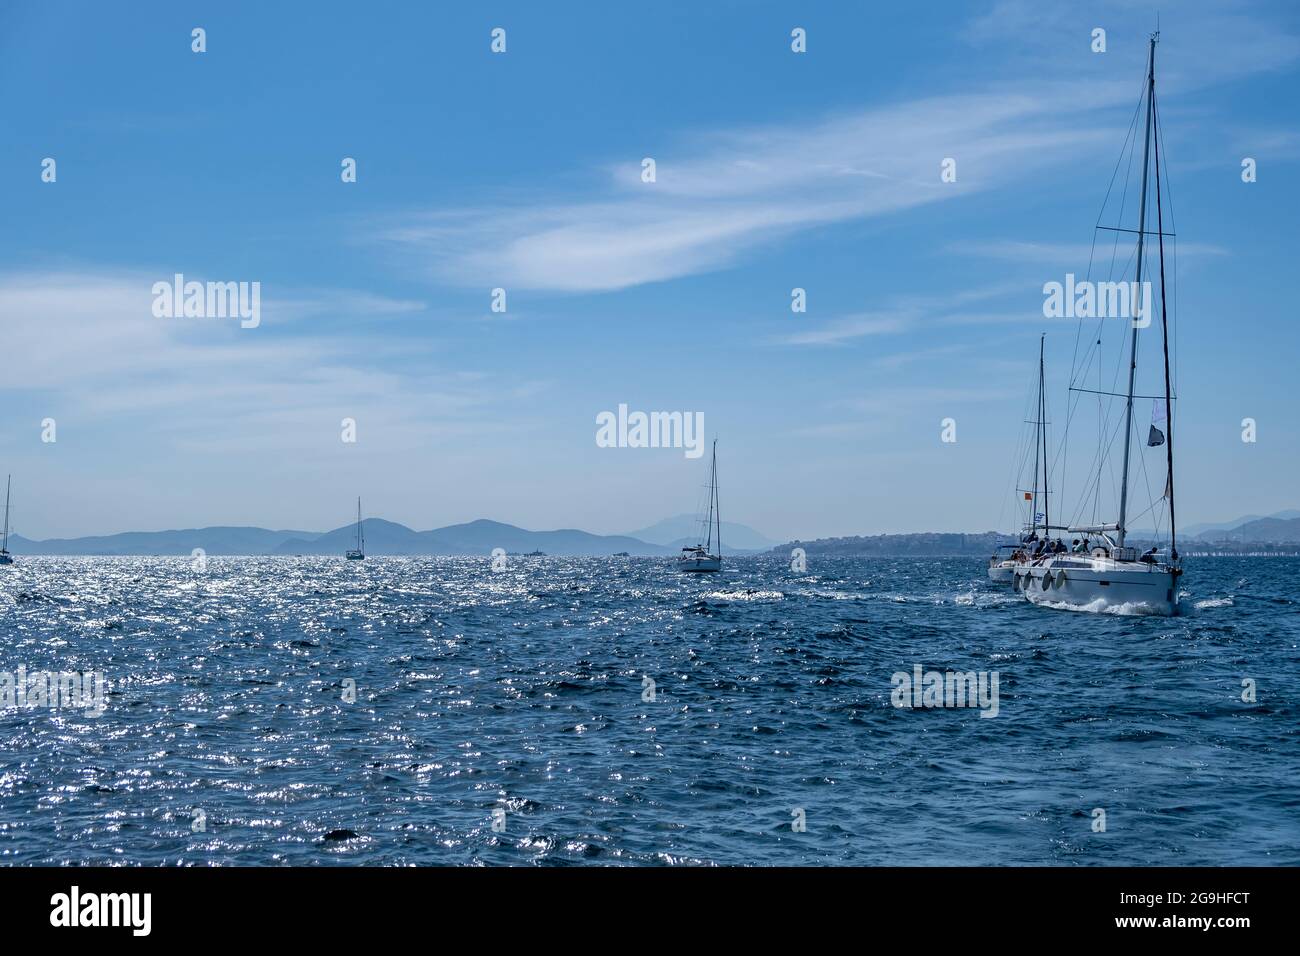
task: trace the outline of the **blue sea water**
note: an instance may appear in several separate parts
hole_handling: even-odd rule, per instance
[[[393,559],[211,558],[201,573],[185,558],[25,558],[0,572],[0,670],[103,670],[110,688],[106,713],[9,707],[0,716],[0,861],[12,864],[827,864],[1300,865],[1300,743],[1297,719],[1300,559],[1196,558],[1188,560],[1180,618],[1086,614],[1035,607],[986,580],[981,559],[816,559],[802,575],[773,557],[733,559],[724,574],[691,578],[654,559],[517,558],[497,573],[486,558]],[[998,716],[983,719],[977,709],[902,709],[891,704],[891,674],[925,669],[999,672]],[[1242,701],[1244,679],[1256,682],[1256,701]]]

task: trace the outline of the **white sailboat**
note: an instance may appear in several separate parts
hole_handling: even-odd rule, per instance
[[[1141,295],[1144,313],[1134,304],[1127,354],[1127,391],[1105,391],[1100,380],[1100,337],[1096,338],[1097,389],[1082,388],[1083,378],[1093,360],[1091,346],[1081,369],[1077,363],[1071,393],[1097,395],[1099,406],[1099,450],[1094,460],[1096,471],[1086,483],[1079,507],[1092,500],[1094,520],[1107,461],[1107,435],[1124,428],[1123,457],[1118,493],[1118,519],[1113,523],[1077,523],[1068,530],[1082,536],[1078,552],[1043,556],[1015,572],[1014,585],[1030,602],[1079,610],[1102,611],[1120,606],[1144,613],[1176,614],[1181,566],[1175,540],[1172,407],[1173,403],[1169,351],[1169,324],[1165,277],[1165,238],[1162,187],[1161,143],[1155,89],[1155,54],[1159,33],[1150,38],[1147,80],[1143,93],[1145,101],[1145,135],[1137,230],[1097,226],[1117,234],[1136,232],[1136,295]],[[1168,506],[1168,548],[1153,547],[1139,556],[1136,548],[1126,545],[1132,489],[1131,475],[1135,462],[1145,474],[1146,461],[1133,453],[1134,397],[1164,403],[1167,437],[1152,424],[1147,446],[1164,446],[1166,470],[1163,492],[1147,511],[1159,523],[1164,504]],[[1151,326],[1153,303],[1143,291],[1147,230],[1148,179],[1154,172],[1156,236],[1158,249],[1160,325],[1163,344],[1163,395],[1135,396],[1139,332],[1144,325]],[[1114,426],[1102,412],[1104,398],[1124,398],[1123,416]]]
[[[1013,581],[1016,570],[1026,564],[1037,550],[1041,550],[1050,538],[1050,531],[1064,529],[1050,524],[1049,481],[1044,349],[1045,335],[1041,335],[1040,342],[1038,376],[1034,418],[1025,423],[1035,427],[1032,434],[1033,454],[1030,488],[1019,487],[1019,481],[1015,481],[1017,495],[1023,495],[1023,500],[1029,503],[1029,517],[1024,524],[1018,543],[1000,545],[989,559],[987,571],[989,579],[998,583],[1009,583]],[[1021,467],[1028,463],[1027,449]]]
[[[13,564],[13,559],[7,547],[9,531],[10,501],[10,495],[11,475],[7,477],[6,490],[5,513],[3,528],[3,535],[0,539],[0,565],[9,565]]]
[[[718,497],[716,459],[716,438],[713,445],[709,499],[707,515],[705,523],[706,531],[704,539],[694,546],[682,548],[682,552],[678,559],[678,569],[684,572],[697,573],[719,572],[721,568],[720,514],[718,506]]]
[[[357,505],[356,540],[356,547],[346,551],[345,556],[346,560],[363,560],[365,556],[364,553],[364,540],[361,513],[361,500],[358,496]]]

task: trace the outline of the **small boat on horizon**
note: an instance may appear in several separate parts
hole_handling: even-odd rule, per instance
[[[713,445],[709,497],[704,540],[693,546],[681,548],[682,552],[678,559],[678,567],[680,571],[690,573],[711,573],[721,571],[721,551],[720,516],[718,497],[716,459],[716,438]]]
[[[7,476],[6,491],[5,512],[3,528],[3,535],[0,539],[0,565],[9,565],[13,564],[13,559],[7,547],[9,532],[10,502],[10,497],[11,475]]]
[[[361,512],[361,500],[358,496],[357,503],[356,546],[346,551],[345,556],[346,560],[363,560],[365,556],[364,551],[364,539]]]

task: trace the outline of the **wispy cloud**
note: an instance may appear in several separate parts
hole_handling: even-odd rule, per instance
[[[217,447],[274,449],[281,452],[320,446],[337,436],[342,415],[364,420],[370,440],[384,433],[398,445],[469,427],[481,432],[491,422],[484,410],[496,402],[526,395],[530,383],[501,384],[471,372],[407,375],[372,356],[388,348],[379,336],[367,335],[368,349],[356,349],[357,325],[342,322],[316,328],[312,337],[277,335],[280,323],[322,316],[403,314],[420,305],[357,292],[321,293],[265,302],[262,326],[242,330],[237,319],[158,318],[151,313],[153,274],[79,271],[0,275],[0,313],[5,316],[5,348],[24,360],[7,365],[0,388],[21,392],[84,423],[132,416],[136,426],[166,434],[169,420],[185,423],[176,440],[210,452]]]
[[[601,188],[604,199],[568,203],[539,196],[537,204],[408,214],[377,227],[375,236],[416,261],[430,276],[450,283],[563,291],[607,291],[720,269],[765,243],[825,225],[889,214],[1012,182],[1030,169],[1057,161],[1114,138],[1113,131],[1078,123],[1064,108],[1105,92],[1097,86],[1032,95],[998,92],[927,99],[814,122],[714,134],[688,155],[659,157],[655,184],[639,181],[639,160],[611,171]],[[957,182],[940,182],[940,164],[950,156],[958,161]]]
[[[838,345],[861,337],[896,333],[904,331],[914,317],[910,315],[862,313],[837,319],[808,330],[781,337],[777,341],[781,344],[811,346]]]
[[[1048,265],[1082,269],[1086,267],[1090,259],[1102,254],[1109,256],[1112,243],[1108,241],[1099,241],[1095,249],[1087,243],[1070,243],[1010,240],[973,240],[949,243],[944,248],[957,255],[1033,265]],[[1230,255],[1226,248],[1211,243],[1183,242],[1176,246],[1177,254],[1183,258],[1212,258]]]
[[[783,335],[773,340],[775,344],[795,346],[841,346],[858,339],[906,332],[925,325],[966,324],[958,319],[973,314],[965,311],[968,307],[999,299],[1035,297],[1040,293],[1036,284],[1022,282],[1003,282],[952,290],[942,293],[919,293],[895,295],[886,298],[882,310],[835,317],[795,333]],[[896,368],[922,357],[933,358],[954,350],[958,346],[946,346],[941,349],[928,349],[922,352],[901,353],[893,356],[878,356],[871,361],[879,368]]]
[[[1086,159],[1092,148],[1119,142],[1106,108],[1136,103],[1140,76],[1117,79],[1116,71],[1084,75],[1057,55],[1075,44],[1086,57],[1092,22],[1072,4],[1045,0],[1000,0],[968,25],[965,36],[974,44],[1015,42],[1001,80],[983,79],[981,89],[810,119],[784,117],[767,126],[717,131],[697,137],[684,149],[657,155],[657,182],[641,182],[640,155],[616,163],[578,200],[543,190],[520,202],[468,209],[412,210],[371,226],[372,236],[390,245],[431,278],[444,283],[575,292],[609,291],[727,268],[763,246],[831,224],[876,217],[1023,182],[1036,168]],[[1179,48],[1166,79],[1174,91],[1286,65],[1300,55],[1300,39],[1252,12],[1221,4],[1196,4],[1179,18]],[[1109,4],[1103,7],[1122,56],[1139,57],[1147,29],[1148,12]],[[958,160],[957,182],[940,182],[940,162],[949,157]],[[1043,60],[1042,49],[1054,50],[1057,61]]]

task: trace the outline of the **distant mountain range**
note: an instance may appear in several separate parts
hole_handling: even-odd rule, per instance
[[[1180,539],[1202,542],[1264,543],[1285,544],[1300,542],[1300,510],[1289,509],[1266,516],[1246,515],[1231,521],[1187,525],[1179,529]],[[1149,529],[1131,531],[1131,537],[1147,540],[1156,537],[1155,532]]]
[[[949,556],[991,554],[996,546],[1013,540],[1008,534],[993,532],[978,533],[920,533],[828,538],[807,542],[793,541],[771,549],[773,553],[787,556],[794,547],[801,547],[808,555]],[[1283,511],[1268,517],[1246,516],[1235,521],[1212,524],[1194,525],[1180,531],[1181,550],[1211,547],[1215,550],[1246,551],[1288,550],[1292,545],[1300,544],[1300,511]],[[1129,533],[1128,541],[1136,545],[1154,541],[1158,538],[1152,530],[1138,530]],[[1070,535],[1061,534],[1068,544]]]
[[[677,554],[682,546],[695,543],[696,518],[684,514],[624,535],[599,535],[575,529],[533,531],[486,519],[421,532],[377,517],[363,521],[367,555],[488,555],[497,547],[512,553],[542,552],[559,556],[607,556],[623,552],[638,556],[668,556]],[[342,555],[354,542],[355,524],[324,532],[225,526],[35,541],[11,534],[9,550],[18,555],[190,555],[197,547],[210,555]],[[830,538],[777,544],[746,525],[723,522],[724,554],[741,555],[768,551],[787,556],[794,547],[802,547],[809,555],[945,555],[990,554],[995,546],[1011,539],[998,532],[894,534]],[[1180,534],[1180,541],[1241,550],[1253,545],[1284,546],[1300,544],[1300,511],[1283,511],[1267,517],[1247,516],[1231,522],[1187,526]],[[1152,540],[1153,531],[1132,531],[1129,539],[1135,543]]]
[[[398,523],[372,517],[362,522],[367,555],[489,555],[497,547],[514,554],[541,551],[549,555],[576,556],[602,556],[626,552],[631,555],[664,556],[676,554],[682,545],[675,539],[661,544],[630,535],[598,535],[575,529],[533,531],[485,519],[419,532]],[[189,555],[197,548],[210,555],[341,555],[355,544],[354,523],[326,532],[266,529],[254,527],[213,527],[153,532],[126,532],[112,535],[38,541],[12,535],[9,549],[16,554],[43,555]],[[723,523],[724,540],[731,530],[740,541],[761,541],[757,548],[747,549],[724,545],[724,553],[741,554],[770,547],[771,542],[748,527]],[[646,530],[662,529],[666,535],[679,519],[668,519]]]
[[[1206,542],[1258,543],[1300,543],[1300,516],[1295,516],[1295,512],[1283,512],[1278,515],[1250,520],[1231,528],[1207,530],[1197,535],[1197,540]],[[1288,514],[1293,516],[1289,517],[1280,517]]]

